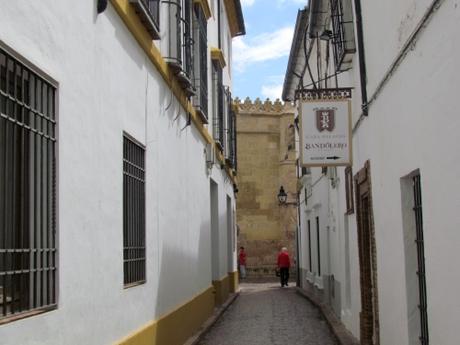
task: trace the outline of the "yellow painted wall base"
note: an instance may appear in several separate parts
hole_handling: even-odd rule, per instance
[[[229,284],[229,275],[221,280],[217,280],[212,282],[215,289],[215,302],[216,306],[218,306],[224,303],[229,296],[230,291]]]
[[[179,307],[170,313],[162,317],[158,320],[149,323],[124,339],[116,343],[118,345],[181,345],[198,330],[201,325],[211,316],[214,308],[215,298],[214,293],[215,287],[210,287],[187,303]]]
[[[239,284],[239,280],[238,271],[234,271],[236,272],[229,272],[229,289],[230,293],[235,293],[237,290],[238,292]]]

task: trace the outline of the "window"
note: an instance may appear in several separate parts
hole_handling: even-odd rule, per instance
[[[331,14],[333,37],[332,41],[335,64],[337,71],[343,71],[350,67],[351,67],[352,57],[356,50],[354,36],[353,12],[351,0],[331,0]]]
[[[192,7],[191,0],[170,0],[162,2],[167,8],[168,15],[167,20],[168,34],[167,36],[168,40],[164,58],[176,76],[183,89],[189,97],[195,94],[195,90],[192,84],[193,74],[193,57],[192,53],[193,49],[192,26]]]
[[[226,97],[227,109],[226,113],[227,117],[226,142],[226,159],[229,166],[236,169],[236,116],[232,104],[232,100],[231,93],[228,87],[226,90]]]
[[[133,5],[141,20],[150,34],[153,39],[159,39],[160,23],[160,0],[129,0]]]
[[[125,135],[123,139],[123,237],[124,285],[127,287],[145,282],[145,267],[146,263],[145,254],[145,149]]]
[[[213,62],[213,96],[216,98],[212,100],[215,104],[215,111],[213,117],[213,137],[222,151],[224,148],[224,125],[225,99],[225,89],[223,85],[223,77],[222,68],[218,66],[216,62]]]
[[[316,217],[316,221],[317,239],[317,254],[318,274],[320,277],[321,273],[321,265],[320,240],[320,232],[319,217]]]
[[[208,58],[207,49],[207,20],[202,8],[199,4],[195,4],[194,7],[193,35],[194,47],[194,56],[197,57],[194,61],[194,86],[196,90],[196,95],[194,96],[193,103],[199,114],[204,122],[208,123],[208,75],[207,62]]]
[[[56,87],[47,80],[0,47],[0,323],[29,311],[43,311],[55,308],[57,303],[56,226]]]
[[[354,212],[354,208],[353,189],[353,185],[352,168],[350,167],[346,167],[345,170],[345,179],[346,199],[346,205],[347,209],[346,214],[353,214]]]
[[[294,124],[291,124],[287,127],[286,132],[286,144],[289,152],[290,151],[295,150],[295,128]]]
[[[301,176],[310,175],[311,173],[311,169],[308,167],[302,167],[301,170]]]
[[[413,183],[413,213],[415,226],[416,232],[415,230],[416,255],[412,255],[417,257],[417,269],[416,274],[418,282],[419,301],[418,306],[420,322],[420,331],[419,336],[420,344],[425,345],[429,345],[429,334],[427,306],[427,290],[426,277],[425,262],[424,239],[423,221],[422,202],[421,179],[420,174],[416,174],[412,179]]]
[[[309,271],[312,272],[312,256],[311,249],[312,251],[311,241],[311,222],[312,221],[308,220],[307,228],[308,232],[308,247],[309,265]]]

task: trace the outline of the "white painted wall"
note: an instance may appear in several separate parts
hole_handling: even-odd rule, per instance
[[[417,42],[370,109],[370,114],[356,132],[354,137],[355,153],[354,172],[364,165],[365,160],[370,159],[373,191],[374,218],[376,233],[381,345],[409,344],[408,335],[406,281],[400,179],[415,170],[420,169],[422,187],[428,302],[428,315],[430,344],[458,344],[454,325],[459,322],[457,290],[460,280],[460,274],[452,267],[460,240],[458,211],[460,204],[457,193],[460,189],[457,141],[460,124],[457,114],[456,87],[460,81],[460,76],[456,72],[460,51],[456,40],[460,11],[457,1],[446,0],[436,12]],[[368,94],[372,94],[389,62],[395,58],[401,44],[397,39],[403,27],[402,41],[406,38],[431,1],[391,1],[384,4],[365,4],[362,12],[365,18],[366,54],[368,73]],[[385,39],[385,49],[378,48]]]
[[[59,218],[59,301],[57,310],[0,326],[1,344],[92,344],[113,343],[147,323],[164,315],[208,288],[211,282],[210,192],[204,152],[205,142],[193,125],[185,128],[187,116],[110,4],[104,13],[97,17],[94,2],[54,1],[47,0],[38,2],[0,0],[0,40],[47,73],[59,82],[58,157],[59,192],[58,196]],[[146,202],[147,284],[123,290],[122,165],[122,138],[124,131],[146,146]],[[226,197],[230,196],[234,207],[233,185],[224,171],[215,166],[210,173],[218,185],[221,252],[227,254]],[[217,29],[210,24],[209,31]]]
[[[457,230],[460,222],[456,214],[460,204],[457,195],[460,185],[457,178],[460,170],[456,145],[460,123],[457,115],[456,90],[460,77],[455,71],[460,51],[455,39],[460,17],[459,2],[454,0],[444,0],[412,49],[370,109],[370,114],[354,133],[353,144],[354,163],[353,174],[357,173],[369,158],[371,163],[372,190],[377,249],[378,289],[381,344],[409,344],[407,304],[413,297],[407,295],[406,274],[403,220],[401,198],[401,178],[420,168],[422,185],[430,344],[454,344],[458,342],[454,334],[455,324],[459,320],[456,287],[460,282],[460,276],[452,266],[460,240]],[[432,1],[408,1],[362,2],[367,73],[367,90],[370,97]],[[345,208],[344,172],[340,168],[338,189],[317,190],[312,193],[326,193],[329,199],[321,202],[329,209],[330,233],[330,272],[342,283],[342,321],[355,336],[359,337],[360,290],[356,221],[356,214],[343,215]],[[354,55],[352,71],[338,75],[339,86],[353,86],[353,125],[357,122],[361,112],[358,56]],[[306,227],[307,217],[302,214],[302,268],[308,268],[308,260]],[[312,217],[312,260],[315,269],[315,225]],[[312,70],[316,74],[315,55],[311,60]],[[346,265],[347,252],[349,253],[349,272]]]

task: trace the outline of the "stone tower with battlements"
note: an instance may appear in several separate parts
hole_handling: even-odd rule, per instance
[[[267,99],[264,103],[258,99],[252,102],[248,97],[243,103],[236,98],[237,120],[237,143],[239,192],[237,198],[237,221],[239,230],[238,245],[246,247],[247,257],[247,268],[249,276],[273,275],[278,251],[284,246],[288,248],[293,263],[296,256],[296,243],[297,209],[294,203],[296,199],[296,151],[295,138],[294,107],[288,103],[283,103],[278,100],[274,102]],[[281,185],[288,194],[288,205],[279,205],[277,196]],[[296,268],[292,267],[291,274],[295,274]]]

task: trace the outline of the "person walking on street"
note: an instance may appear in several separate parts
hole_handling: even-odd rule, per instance
[[[240,249],[238,259],[239,268],[240,272],[240,277],[241,279],[245,279],[246,277],[246,254],[245,250],[243,246],[241,246]]]
[[[278,267],[280,272],[280,277],[281,287],[288,286],[289,274],[290,264],[290,260],[288,252],[286,247],[283,247],[278,255],[277,264]]]

